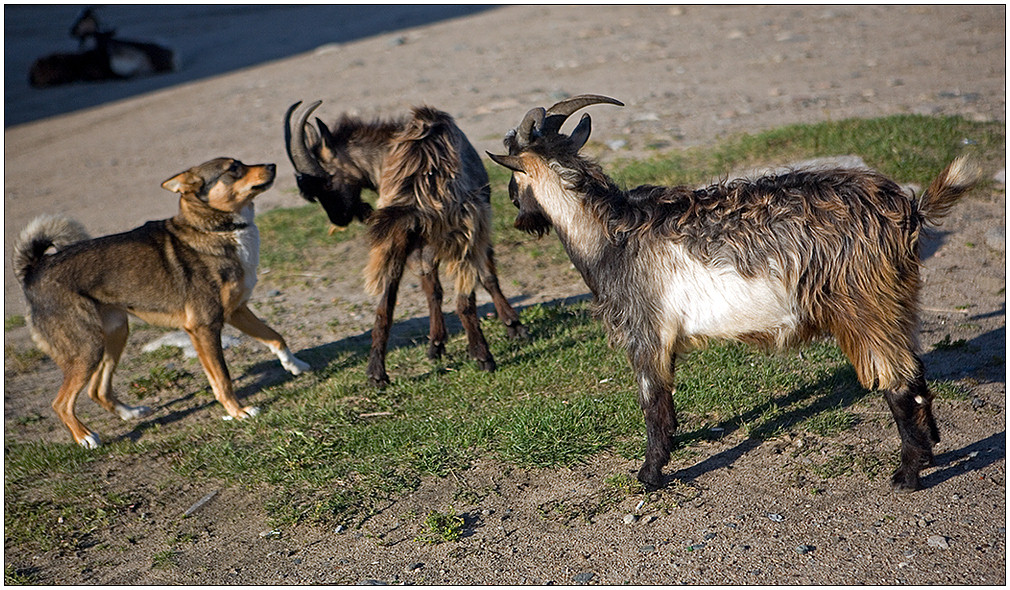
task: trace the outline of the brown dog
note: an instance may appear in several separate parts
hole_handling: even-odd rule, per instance
[[[254,315],[246,305],[255,284],[259,252],[259,234],[254,222],[253,198],[270,187],[275,177],[275,164],[247,165],[230,158],[219,158],[194,167],[166,180],[161,187],[181,194],[179,213],[171,219],[150,222],[129,232],[90,239],[79,224],[66,218],[42,216],[30,222],[13,249],[14,271],[22,285],[30,310],[29,322],[35,343],[63,370],[63,382],[52,406],[78,443],[92,449],[101,442],[75,415],[75,399],[85,386],[92,400],[125,420],[147,416],[150,408],[124,405],[112,393],[111,378],[128,338],[128,313],[156,325],[184,329],[190,337],[216,397],[233,419],[254,416],[259,409],[238,405],[221,347],[221,331],[226,322],[268,346],[278,357],[286,370],[297,375],[311,367],[291,354],[283,338]]]

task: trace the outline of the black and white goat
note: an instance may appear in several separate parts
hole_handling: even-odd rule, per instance
[[[595,297],[597,316],[602,319],[613,341],[626,349],[639,385],[639,400],[646,419],[648,446],[638,479],[654,488],[663,485],[662,468],[668,461],[677,422],[672,400],[675,356],[719,338],[782,347],[830,332],[852,363],[863,387],[883,389],[902,440],[901,463],[891,479],[895,489],[912,490],[920,486],[919,471],[933,461],[932,446],[940,440],[917,348],[917,298],[920,286],[919,237],[923,226],[937,221],[979,178],[977,169],[963,158],[952,162],[917,199],[909,199],[894,182],[871,170],[837,169],[801,170],[749,180],[741,179],[701,188],[645,186],[623,191],[593,162],[578,153],[589,137],[592,123],[586,114],[568,137],[559,132],[562,123],[578,109],[596,103],[622,104],[605,96],[583,95],[528,112],[516,130],[506,136],[507,155],[490,157],[513,171],[509,194],[519,210],[515,227],[541,236],[553,227]]]
[[[438,358],[444,353],[446,330],[441,307],[443,292],[437,271],[443,262],[455,276],[456,310],[468,337],[468,351],[481,370],[492,371],[497,367],[480,327],[476,310],[475,287],[478,280],[491,295],[498,315],[511,338],[526,336],[526,329],[502,293],[497,279],[491,237],[490,189],[486,170],[479,156],[449,114],[429,107],[415,107],[409,117],[393,121],[364,122],[344,115],[332,130],[317,118],[316,129],[306,124],[309,116],[322,102],[318,101],[308,106],[294,124],[291,118],[301,103],[292,104],[285,117],[285,141],[302,197],[319,202],[334,225],[345,226],[356,218],[367,223],[371,250],[365,273],[367,290],[374,295],[381,294],[375,322],[367,374],[371,384],[381,387],[390,382],[385,369],[386,348],[399,284],[408,259],[418,263],[421,284],[427,298],[430,317],[429,358]],[[360,198],[362,189],[376,190],[378,196],[375,210]]]

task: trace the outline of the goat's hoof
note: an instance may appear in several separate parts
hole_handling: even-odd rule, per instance
[[[649,491],[654,491],[663,487],[665,483],[661,468],[653,468],[644,464],[638,473],[637,478],[646,488]]]
[[[427,353],[427,358],[431,360],[436,360],[441,359],[445,351],[445,343],[443,342],[436,343],[432,342],[429,346]]]
[[[891,486],[893,491],[903,493],[916,491],[921,489],[921,481],[917,472],[908,468],[899,467],[892,476],[891,481]]]
[[[390,380],[387,374],[383,373],[383,374],[377,376],[373,375],[368,375],[368,381],[371,386],[377,389],[381,390],[385,388],[390,385]]]
[[[488,372],[492,372],[496,371],[497,366],[493,358],[489,358],[485,360],[476,359],[476,362],[479,370]]]
[[[529,338],[528,330],[524,325],[517,321],[516,323],[506,326],[507,330],[507,338],[514,340],[525,340]]]

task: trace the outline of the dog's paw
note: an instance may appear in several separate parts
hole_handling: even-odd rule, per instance
[[[294,375],[299,375],[305,372],[311,371],[311,367],[307,362],[303,361],[292,354],[287,348],[275,350],[275,352],[282,365],[285,370]]]
[[[305,372],[311,371],[311,366],[306,362],[299,359],[293,355],[290,356],[286,363],[282,358],[282,365],[287,371],[293,375],[299,375]]]
[[[234,416],[229,414],[229,415],[222,416],[222,420],[229,421],[237,419],[241,420],[254,417],[260,413],[260,408],[253,406],[246,406],[248,407],[241,408],[238,415]]]
[[[81,446],[87,449],[96,449],[101,446],[101,442],[97,434],[93,433],[89,433],[89,434],[77,442]]]
[[[120,403],[116,405],[116,412],[121,419],[126,421],[139,419],[147,416],[152,413],[152,409],[147,406],[131,406]]]

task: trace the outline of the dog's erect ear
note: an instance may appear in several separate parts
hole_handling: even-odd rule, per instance
[[[182,194],[195,194],[199,192],[203,186],[203,179],[199,176],[187,170],[163,182],[161,186],[167,190]]]

